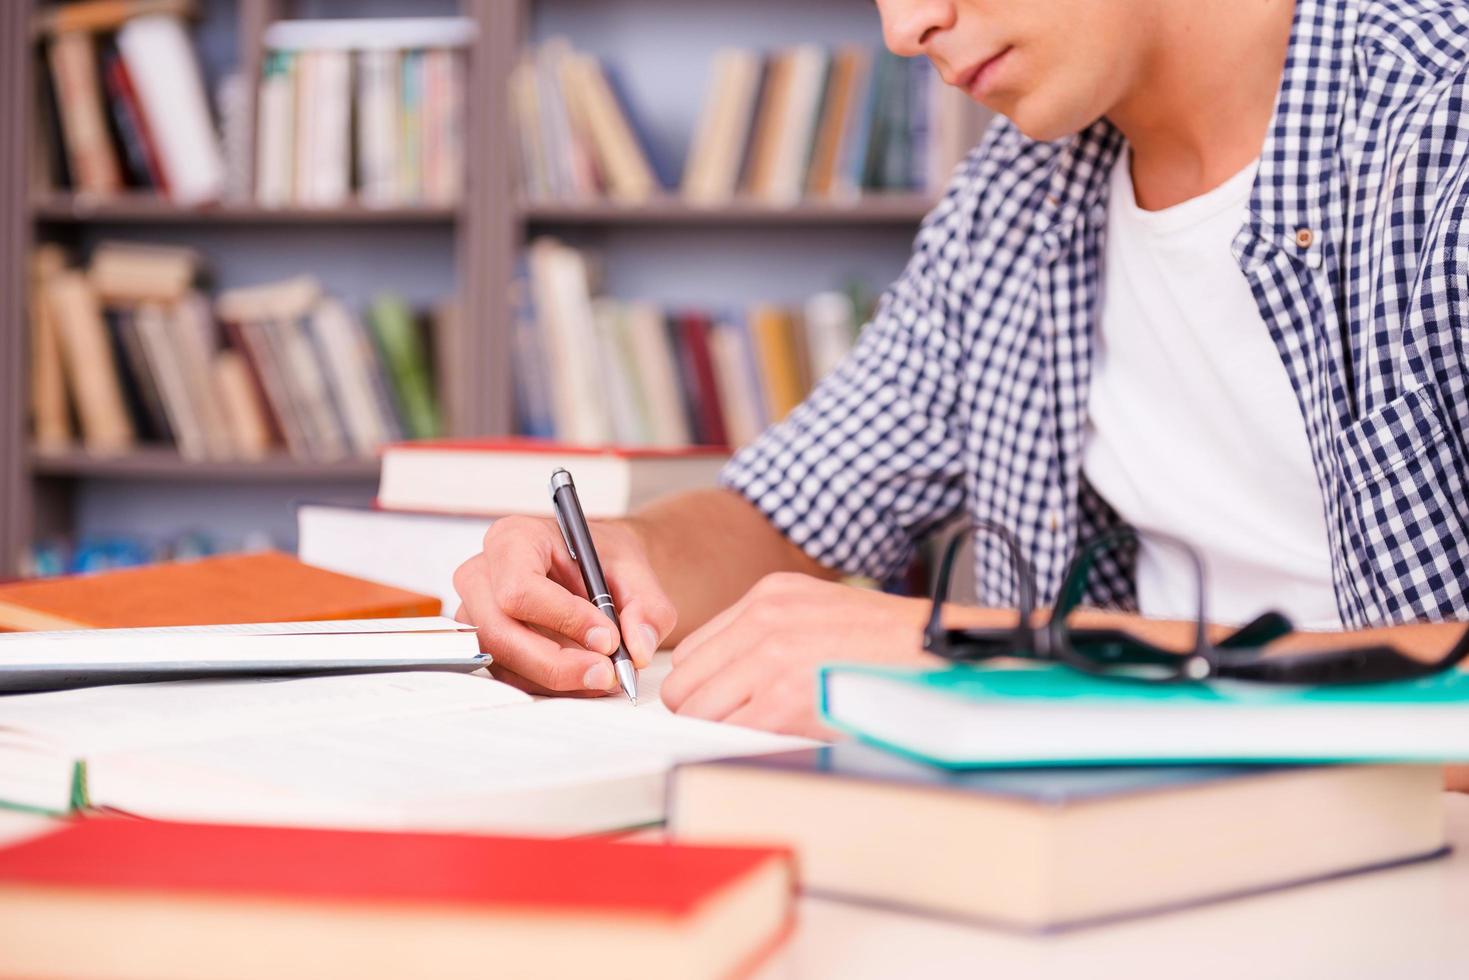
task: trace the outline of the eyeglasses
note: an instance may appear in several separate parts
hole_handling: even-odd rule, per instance
[[[1214,678],[1301,685],[1368,683],[1413,679],[1450,669],[1469,657],[1469,628],[1446,654],[1432,663],[1416,659],[1385,643],[1276,655],[1264,648],[1295,629],[1287,617],[1276,611],[1268,611],[1216,642],[1210,642],[1205,607],[1205,572],[1197,550],[1167,535],[1149,535],[1149,541],[1179,551],[1192,571],[1195,615],[1191,650],[1183,651],[1162,647],[1123,629],[1079,627],[1073,622],[1094,569],[1115,550],[1136,548],[1141,541],[1135,528],[1121,527],[1082,544],[1067,566],[1051,614],[1042,625],[1035,622],[1036,583],[1033,574],[1012,532],[994,522],[978,522],[954,533],[946,543],[934,584],[933,605],[923,636],[923,649],[954,662],[979,662],[1003,657],[1054,662],[1091,674],[1151,682],[1199,681]],[[1009,628],[945,628],[942,622],[953,566],[961,544],[975,532],[998,538],[1008,553],[1017,592],[1017,622]]]

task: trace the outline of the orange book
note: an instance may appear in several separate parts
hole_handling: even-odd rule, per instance
[[[141,627],[386,618],[439,615],[442,605],[439,599],[309,566],[286,554],[268,552],[226,556],[85,575],[0,585],[0,630],[19,631]]]
[[[794,866],[785,849],[625,843],[602,839],[554,840],[164,823],[104,818],[75,822],[65,829],[0,850],[0,954],[7,975],[114,977],[234,976],[239,977],[631,977],[676,980],[746,975],[789,931],[793,916]]]

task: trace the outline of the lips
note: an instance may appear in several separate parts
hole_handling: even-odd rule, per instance
[[[1006,46],[989,58],[966,69],[956,77],[952,84],[968,93],[973,97],[978,98],[990,87],[990,83],[1002,60],[1012,51],[1012,46]]]

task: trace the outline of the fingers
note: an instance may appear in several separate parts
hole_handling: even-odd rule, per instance
[[[736,658],[753,658],[759,642],[759,636],[742,623],[734,623],[703,641],[694,653],[680,657],[680,653],[693,637],[686,639],[675,652],[675,666],[663,683],[661,690],[662,699],[671,710],[681,713],[686,702],[715,675],[728,668]]]
[[[606,655],[578,648],[564,646],[491,608],[476,624],[482,647],[490,653],[497,664],[550,691],[611,690],[615,684],[615,676],[609,659]]]
[[[608,565],[609,584],[617,599],[619,618],[622,624],[622,638],[637,668],[647,667],[664,639],[672,633],[677,621],[676,609],[657,581],[650,567],[640,558],[611,561]]]
[[[605,696],[610,692],[606,690],[583,690],[561,691],[552,690],[536,683],[497,664],[492,664],[487,670],[493,678],[532,695],[544,696],[597,697]]]
[[[677,708],[668,705],[680,715],[715,721],[723,720],[752,701],[757,688],[767,677],[758,657],[747,657],[734,660],[681,698]],[[664,696],[667,701],[667,680],[665,680]]]
[[[618,639],[615,626],[604,614],[587,600],[568,592],[564,587],[546,578],[522,576],[511,578],[492,574],[492,588],[499,610],[509,618],[523,623],[536,625],[581,644],[585,649],[608,656],[616,649]]]

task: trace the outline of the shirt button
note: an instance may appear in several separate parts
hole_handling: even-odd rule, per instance
[[[1303,227],[1297,230],[1295,236],[1296,244],[1302,249],[1309,249],[1312,245],[1314,241],[1314,233],[1312,229]]]

